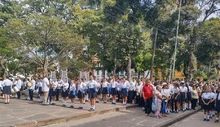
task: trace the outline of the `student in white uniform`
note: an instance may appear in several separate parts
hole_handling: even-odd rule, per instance
[[[136,81],[134,77],[130,83],[130,85],[128,89],[128,101],[126,101],[130,104],[132,104],[133,100],[135,96],[134,94],[136,83]]]
[[[167,109],[167,106],[168,102],[170,99],[170,92],[168,86],[168,84],[166,83],[161,84],[163,85],[163,87],[161,91],[163,101],[162,99],[162,116],[165,117],[166,117],[167,110],[166,112]]]
[[[43,101],[43,95],[42,86],[42,82],[43,78],[41,77],[39,77],[37,83],[36,84],[38,88],[38,93],[40,97],[40,103],[44,102]]]
[[[68,96],[71,101],[71,104],[70,108],[74,108],[74,101],[76,93],[75,94],[76,88],[75,82],[76,81],[72,80],[71,83],[69,90],[69,96]]]
[[[9,104],[10,100],[11,89],[13,84],[13,82],[7,78],[10,78],[8,77],[4,77],[4,79],[2,83],[3,91],[4,98],[5,100],[5,104]]]
[[[79,109],[83,109],[83,103],[85,95],[85,92],[86,84],[82,82],[84,81],[80,78],[79,77],[77,84],[78,82],[78,93],[77,91],[78,95],[76,96],[78,96],[80,103],[78,110]]]
[[[63,105],[61,106],[66,107],[66,103],[68,95],[68,89],[70,84],[68,82],[68,78],[65,78],[64,81],[64,83],[61,88],[62,88],[62,93],[63,101]]]
[[[99,84],[94,80],[94,76],[92,75],[90,75],[90,79],[87,85],[88,89],[88,93],[90,101],[90,103],[91,107],[89,111],[94,111],[95,109],[95,100],[97,91],[97,87],[99,87]]]
[[[23,84],[22,83],[20,76],[18,76],[17,79],[17,84],[16,85],[19,91],[17,93],[17,98],[20,99],[22,87]]]
[[[139,79],[138,82],[135,87],[136,95],[136,105],[137,103],[140,107],[141,105],[140,106],[140,101],[141,87],[141,81]]]
[[[210,93],[212,100],[210,104],[210,118],[214,117],[215,113],[215,106],[214,105],[216,97],[217,96],[215,92],[217,92],[213,90],[215,89],[212,87],[209,92],[210,92]]]
[[[192,88],[189,84],[190,83],[186,83],[187,92],[186,103],[186,108],[187,110],[191,110],[192,106],[191,103],[192,97],[191,96],[192,92],[191,94]]]
[[[180,89],[179,87],[180,91],[180,104],[182,108],[182,111],[186,111],[186,103],[185,103],[187,96],[187,89],[184,84],[186,83],[182,82],[180,84]]]
[[[33,101],[33,91],[35,90],[36,82],[33,76],[31,79],[31,83],[32,85],[33,86],[29,87],[29,95],[30,101]]]
[[[102,84],[102,93],[104,97],[104,103],[107,103],[107,98],[108,90],[110,85],[107,81],[106,78],[104,78]]]
[[[116,104],[116,96],[117,92],[118,82],[115,81],[115,77],[112,77],[112,79],[110,83],[110,87],[112,98],[112,104]]]
[[[58,83],[58,85],[56,89],[56,101],[59,101],[59,96],[62,90],[61,91],[61,87],[62,87],[64,83],[62,79],[61,78],[60,76],[57,81]]]
[[[56,79],[54,79],[51,83],[51,91],[52,89],[51,93],[52,91],[51,95],[52,95],[51,105],[55,105],[56,103],[55,102],[57,93],[57,89],[56,91],[58,84],[58,83]]]
[[[48,104],[47,101],[48,96],[49,92],[50,82],[49,84],[48,76],[46,73],[45,76],[42,82],[42,89],[44,96],[43,104],[46,105]]]
[[[216,94],[215,105],[216,105],[215,109],[217,113],[216,115],[216,119],[215,122],[219,122],[220,108],[220,87],[216,90]]]
[[[178,113],[180,109],[180,95],[179,84],[177,83],[175,83],[173,88],[172,91],[173,92],[172,99],[173,104],[172,105],[172,111],[176,113]]]
[[[120,79],[119,77],[117,80],[118,84],[117,89],[117,98],[118,98],[117,102],[120,102],[120,99],[122,99],[121,89],[123,82],[123,78]]]
[[[123,105],[126,105],[127,101],[128,91],[128,87],[129,89],[130,84],[125,78],[124,76],[122,79],[121,92]]]
[[[209,121],[210,110],[211,108],[210,104],[212,101],[212,97],[209,91],[211,90],[207,87],[206,86],[205,91],[202,95],[202,100],[203,104],[202,108],[204,111],[204,120],[202,121]]]

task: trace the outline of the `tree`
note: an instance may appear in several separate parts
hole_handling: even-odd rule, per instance
[[[38,65],[38,66],[43,68],[45,74],[48,70],[47,67],[60,62],[57,61],[64,57],[68,57],[68,54],[72,54],[76,57],[78,53],[80,53],[82,49],[83,43],[82,37],[76,33],[73,32],[68,25],[63,22],[59,17],[50,17],[42,15],[35,14],[31,15],[26,19],[10,19],[7,26],[10,37],[14,39],[13,41],[20,50],[21,48],[23,53],[23,57],[28,57],[30,62],[33,62]]]

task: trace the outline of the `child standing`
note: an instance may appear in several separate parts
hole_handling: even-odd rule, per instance
[[[208,88],[205,88],[205,91],[202,95],[202,100],[203,104],[202,107],[204,111],[204,120],[202,121],[209,121],[210,106],[211,100],[212,102],[211,95]]]
[[[220,108],[220,87],[219,87],[216,92],[217,92],[217,94],[215,102],[216,106],[215,107],[217,113],[215,122],[219,122]]]

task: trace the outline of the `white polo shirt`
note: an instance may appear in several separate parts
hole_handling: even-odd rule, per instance
[[[49,89],[48,85],[50,84],[48,78],[45,77],[42,82],[42,91],[47,92],[49,91]]]

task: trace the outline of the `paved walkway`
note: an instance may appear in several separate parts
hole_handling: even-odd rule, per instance
[[[126,107],[120,104],[114,105],[110,104],[110,102],[106,104],[105,104],[101,102],[96,105],[96,111],[94,112],[90,112],[88,111],[90,107],[88,102],[85,104],[83,110],[76,109],[72,109],[68,108],[70,105],[70,100],[68,100],[67,107],[61,107],[62,103],[62,101],[58,101],[55,106],[49,105],[51,106],[44,106],[38,102],[38,99],[34,99],[34,102],[26,100],[22,97],[21,100],[15,99],[16,98],[10,100],[10,104],[4,104],[4,100],[0,96],[0,111],[1,115],[0,120],[0,127],[4,127],[13,126],[17,125],[30,127],[36,124],[39,125],[45,125],[50,124],[54,122],[65,122],[73,119],[77,119],[89,117],[97,114],[101,114],[109,112],[117,111],[118,110],[125,109]],[[75,108],[78,108],[79,104],[79,101],[75,101]],[[127,105],[127,107],[131,106],[131,107],[135,105]],[[25,124],[25,123],[29,123],[30,124]]]
[[[171,127],[220,127],[220,123],[215,123],[214,120],[215,122],[215,117],[211,119],[210,120],[209,122],[205,121],[203,121],[203,112],[199,112],[189,117],[187,117],[187,118],[180,121],[170,126]]]
[[[87,119],[88,120],[95,118],[99,120],[107,116],[112,116],[108,114],[110,113],[114,116],[110,120],[104,121],[105,125],[110,126],[110,122],[108,121],[113,121],[115,126],[119,126],[123,123],[128,127],[144,126],[146,125],[149,127],[151,126],[156,127],[161,127],[171,125],[169,124],[175,121],[178,121],[190,114],[195,113],[194,111],[189,111],[182,113],[175,114],[171,114],[167,117],[162,119],[157,119],[153,117],[146,117],[143,111],[139,108],[129,109],[129,108],[137,106],[135,105],[130,105],[124,106],[121,104],[113,105],[109,103],[105,104],[101,102],[96,105],[96,111],[92,112],[88,111],[90,107],[88,102],[85,104],[83,110],[66,108],[61,106],[63,101],[58,101],[55,106],[50,105],[48,106],[44,106],[38,102],[38,98],[33,101],[24,100],[26,99],[22,98],[21,100],[15,99],[11,99],[10,104],[4,104],[4,100],[0,97],[0,111],[1,115],[0,120],[0,127],[11,127],[9,126],[26,127],[45,126],[47,125],[52,127],[54,123],[57,127],[61,126],[65,127],[73,125],[72,123],[79,123],[74,126],[77,126],[82,123],[81,127],[88,126],[88,127],[93,126],[98,126],[94,120],[94,122],[90,121],[86,125],[83,121]],[[79,105],[79,101],[76,101],[75,105],[76,109]],[[70,100],[68,100],[67,106],[70,106]],[[100,127],[104,127],[104,124],[101,124]],[[122,123],[116,121],[121,121],[122,119]],[[124,110],[128,108],[129,110]]]
[[[146,116],[145,116],[143,111],[139,108],[131,108],[131,109],[119,111],[120,112],[114,112],[106,114],[101,115],[97,115],[93,117],[89,118],[82,119],[78,120],[73,120],[68,122],[55,124],[46,126],[47,127],[167,127],[166,123],[170,123],[168,122],[173,121],[177,118],[193,112],[194,111],[187,111],[183,113],[183,112],[176,114],[171,114],[164,118],[159,119],[155,118],[152,114],[152,117]],[[198,122],[198,124],[196,125],[200,125],[204,123],[202,122]],[[188,123],[186,127],[193,127],[193,126],[189,126]],[[177,126],[180,127],[184,127],[183,123],[182,126]],[[201,127],[199,126],[195,126],[196,127]],[[202,116],[203,115],[199,116],[202,117]],[[191,122],[189,121],[188,121],[189,123]]]

